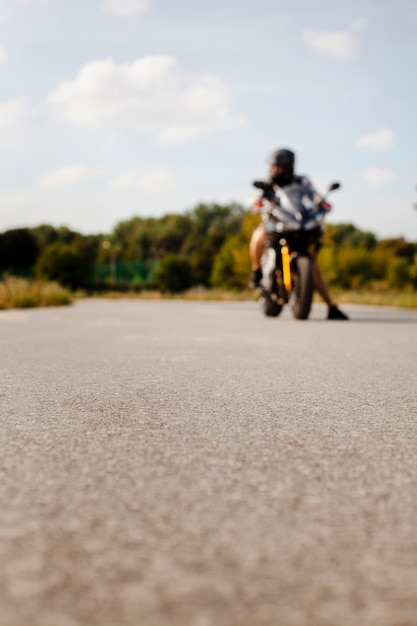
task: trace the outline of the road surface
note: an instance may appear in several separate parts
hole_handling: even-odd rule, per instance
[[[280,319],[263,318],[256,303],[114,300],[85,300],[64,308],[0,312],[1,377],[0,382],[0,626],[417,626],[417,311],[351,306],[343,307],[352,319],[348,322],[326,322],[324,306],[315,303],[310,321],[294,321],[286,310]]]

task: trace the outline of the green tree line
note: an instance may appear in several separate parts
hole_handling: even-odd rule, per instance
[[[110,234],[84,235],[64,227],[56,228],[50,225],[12,229],[0,233],[0,274],[24,276],[57,281],[71,289],[86,288],[156,288],[164,291],[179,292],[194,286],[213,287],[231,290],[244,290],[247,286],[250,270],[248,248],[250,237],[260,218],[237,204],[200,204],[185,214],[168,214],[160,218],[136,217],[119,223]],[[328,224],[319,255],[319,261],[329,285],[333,288],[348,289],[369,288],[376,284],[399,289],[417,290],[417,243],[408,242],[403,238],[378,239],[373,233],[360,230],[352,224]]]

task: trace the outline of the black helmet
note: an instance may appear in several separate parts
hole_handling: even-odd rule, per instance
[[[288,184],[292,178],[294,172],[295,160],[295,155],[290,149],[280,149],[271,154],[270,163],[271,167],[276,166],[281,168],[279,172],[274,173],[272,177],[274,182],[279,185]]]
[[[287,149],[279,149],[272,154],[270,161],[271,166],[275,165],[281,167],[285,171],[294,171],[295,159],[295,154],[291,150]]]

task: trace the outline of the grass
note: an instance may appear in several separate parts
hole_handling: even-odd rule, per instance
[[[391,306],[405,308],[417,308],[417,291],[385,289],[387,290],[353,290],[336,294],[338,303],[347,303],[378,306]]]
[[[77,297],[82,298],[88,297],[118,299],[134,299],[157,300],[172,300],[177,299],[199,301],[247,301],[249,300],[256,301],[259,295],[251,290],[237,291],[230,291],[218,289],[211,289],[198,287],[179,293],[163,293],[157,290],[144,290],[137,292],[114,291],[102,292],[88,296],[82,292],[78,292]]]
[[[125,292],[111,291],[98,294],[92,297],[101,297],[115,299],[143,299],[150,300],[175,299],[201,301],[256,301],[260,295],[253,290],[231,291],[216,289],[195,288],[179,294],[163,294],[156,290],[144,290],[140,292]],[[405,308],[417,308],[417,290],[399,290],[389,289],[382,284],[368,289],[343,291],[332,290],[332,295],[339,304],[347,303],[377,306],[393,306]],[[318,302],[323,300],[316,293],[314,299]],[[85,294],[79,293],[77,297],[86,297]]]
[[[89,297],[81,291],[74,294],[55,282],[47,282],[11,277],[7,277],[0,281],[0,309],[26,308],[68,305],[75,299]],[[218,289],[208,289],[200,287],[191,289],[181,294],[163,294],[156,290],[144,290],[140,292],[130,292],[110,291],[98,294],[92,297],[101,297],[115,299],[145,299],[149,300],[176,299],[200,301],[257,301],[258,293],[251,290],[235,291],[229,291]],[[346,303],[379,306],[393,306],[405,308],[417,308],[417,291],[410,288],[402,290],[389,289],[385,284],[375,284],[371,288],[358,290],[342,291],[332,290],[332,294],[336,301],[341,304]],[[315,293],[315,301],[321,301],[320,297]]]
[[[72,296],[70,292],[57,283],[53,282],[47,282],[11,277],[7,277],[0,281],[0,309],[28,308],[39,307],[68,305],[72,303]]]

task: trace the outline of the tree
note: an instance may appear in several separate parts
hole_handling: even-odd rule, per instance
[[[154,218],[147,218],[135,217],[131,219],[118,223],[109,239],[114,243],[119,243],[121,251],[120,258],[124,261],[144,261],[149,259],[153,236],[152,235]]]
[[[227,238],[236,234],[241,227],[244,211],[240,205],[234,204],[224,206],[215,204],[199,204],[189,215],[191,222],[191,227],[180,252],[189,258],[192,267],[194,284],[209,286],[215,256],[219,251]]]
[[[192,285],[192,274],[190,262],[186,259],[173,254],[167,254],[162,260],[155,273],[155,283],[158,289],[163,292],[178,293],[186,290]]]
[[[38,246],[35,238],[29,230],[25,228],[7,230],[0,237],[0,268],[4,270],[29,269],[36,261],[38,254]]]
[[[158,227],[155,232],[155,240],[153,246],[153,255],[157,258],[161,258],[167,253],[179,254],[183,244],[191,228],[191,220],[189,216],[181,215],[167,215],[159,220]]]
[[[325,232],[324,239],[325,243],[329,244],[330,242],[339,247],[364,248],[371,251],[375,246],[377,242],[377,238],[373,233],[361,230],[357,228],[352,224],[343,224],[328,224]]]
[[[238,204],[233,204],[224,206],[216,204],[200,204],[184,215],[168,214],[160,218],[146,218],[136,217],[118,224],[110,238],[112,242],[121,245],[120,260],[125,262],[138,261],[159,261],[169,254],[188,259],[192,270],[192,284],[201,284],[209,287],[215,254],[219,252],[226,239],[238,232],[242,221],[243,209]]]
[[[178,253],[189,229],[187,225],[188,220],[185,216],[175,215],[167,215],[161,218],[147,218],[135,217],[117,225],[111,237],[112,242],[120,245],[122,261],[144,261],[161,259],[167,252]]]
[[[388,258],[392,256],[405,258],[412,262],[413,257],[417,250],[417,244],[406,241],[402,236],[397,238],[390,238],[379,240],[376,249],[381,250],[385,253]]]
[[[92,262],[87,249],[83,244],[82,239],[71,243],[64,243],[57,241],[51,244],[44,249],[40,255],[36,265],[36,274],[41,278],[58,281],[61,284],[72,289],[76,289],[88,285],[91,277],[92,267]]]
[[[48,245],[58,240],[59,236],[58,232],[56,228],[47,224],[43,224],[36,227],[31,227],[30,231],[34,237],[37,243],[39,251],[40,251]]]
[[[411,266],[409,262],[406,258],[402,257],[394,257],[389,261],[387,275],[387,281],[390,286],[395,288],[402,289],[408,284],[412,282],[412,278],[410,270]]]
[[[229,289],[247,289],[251,266],[249,252],[249,242],[253,231],[259,222],[259,216],[249,212],[244,214],[241,227],[239,233],[228,237],[218,253],[215,257],[210,281],[212,286]]]

